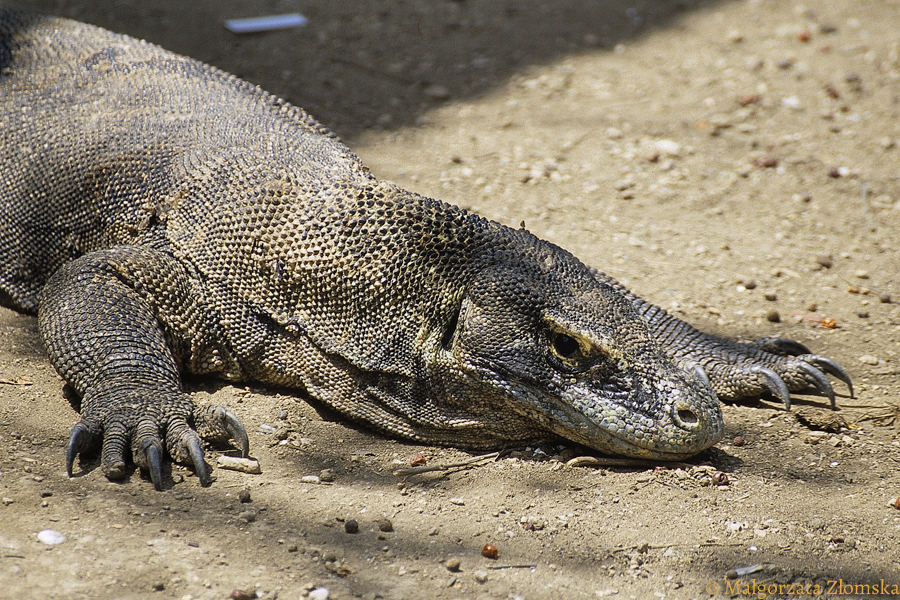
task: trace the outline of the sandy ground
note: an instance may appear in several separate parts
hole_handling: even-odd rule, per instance
[[[523,449],[474,469],[397,478],[390,473],[421,453],[433,465],[469,458],[465,452],[392,441],[353,426],[282,391],[191,381],[194,394],[234,408],[250,430],[252,451],[264,468],[259,476],[218,470],[215,484],[203,490],[189,471],[172,466],[173,488],[159,493],[137,472],[121,483],[108,483],[93,461],[82,462],[74,479],[65,477],[63,451],[68,430],[78,417],[42,352],[34,319],[0,309],[0,417],[0,596],[7,598],[151,598],[226,599],[237,589],[259,598],[509,599],[608,598],[886,598],[900,586],[900,511],[888,504],[900,494],[900,304],[900,114],[900,5],[895,1],[556,1],[509,0],[309,1],[147,1],[54,1],[3,2],[86,20],[215,64],[305,107],[340,134],[380,177],[517,227],[520,222],[706,330],[746,340],[765,335],[792,337],[843,364],[855,377],[856,399],[838,384],[840,410],[833,414],[819,395],[798,395],[789,414],[769,398],[726,408],[726,440],[680,469],[603,469],[565,465],[583,449],[552,445]],[[296,11],[311,18],[304,29],[243,36],[223,31],[222,19]],[[37,533],[49,529],[66,536],[59,545],[44,544]],[[710,471],[726,472],[728,485],[710,485]],[[486,543],[499,548],[496,560],[481,556]],[[359,533],[345,532],[349,520],[358,521]]]

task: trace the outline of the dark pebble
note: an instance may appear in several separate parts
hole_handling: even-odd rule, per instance
[[[252,501],[250,491],[246,489],[241,489],[238,493],[238,498],[241,503],[248,503]]]
[[[390,532],[394,531],[393,525],[390,519],[384,518],[378,520],[377,524],[380,531],[385,532]]]
[[[359,525],[357,521],[353,519],[345,521],[344,526],[345,532],[352,534],[358,533],[359,529]]]

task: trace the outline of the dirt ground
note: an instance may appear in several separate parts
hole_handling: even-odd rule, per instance
[[[469,453],[390,440],[351,425],[285,391],[192,380],[195,395],[233,408],[250,431],[252,453],[263,465],[259,476],[217,469],[217,482],[204,490],[188,470],[172,466],[173,487],[160,493],[138,471],[121,483],[109,483],[92,460],[82,461],[70,481],[64,471],[64,445],[77,413],[62,395],[62,384],[42,353],[35,320],[0,308],[0,547],[0,598],[148,598],[227,599],[235,588],[260,598],[506,599],[877,598],[896,597],[900,579],[900,511],[888,504],[900,494],[900,68],[900,4],[895,0],[781,1],[604,0],[212,1],[116,0],[85,2],[3,1],[96,23],[217,65],[305,107],[339,134],[381,178],[442,199],[553,241],[705,330],[743,339],[772,335],[795,338],[845,366],[854,378],[856,398],[840,383],[837,413],[821,395],[796,395],[791,413],[769,398],[724,408],[728,431],[723,442],[678,469],[569,467],[584,449],[550,444],[515,451],[475,469],[398,478],[391,473],[421,453],[431,465],[465,460]],[[304,29],[236,36],[223,30],[223,19],[296,11],[311,19]],[[57,546],[38,541],[43,529],[66,536]],[[710,484],[712,471],[727,473],[728,485]],[[485,544],[497,546],[499,558],[482,557]]]

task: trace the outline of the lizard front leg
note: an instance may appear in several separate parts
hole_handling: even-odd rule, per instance
[[[836,408],[835,391],[825,375],[830,374],[846,384],[853,398],[853,387],[849,373],[833,360],[813,353],[800,342],[782,338],[762,338],[751,344],[741,343],[702,332],[659,307],[644,300],[604,273],[594,270],[597,279],[612,286],[630,300],[647,322],[654,337],[670,359],[683,369],[693,371],[707,382],[721,400],[733,400],[765,393],[770,393],[779,399],[789,411],[791,404],[790,392],[813,387],[830,400],[831,408]]]
[[[66,460],[70,477],[76,455],[102,446],[101,465],[106,477],[117,480],[126,474],[126,458],[129,445],[134,462],[149,472],[156,488],[161,490],[164,449],[176,461],[192,465],[204,487],[211,482],[197,430],[208,438],[233,438],[245,456],[248,452],[248,439],[241,422],[223,406],[199,409],[182,389],[173,347],[183,350],[190,347],[191,329],[197,327],[197,306],[183,268],[168,254],[140,247],[123,246],[88,254],[62,267],[50,280],[42,292],[39,314],[40,333],[55,369],[82,398],[82,419],[71,430]]]

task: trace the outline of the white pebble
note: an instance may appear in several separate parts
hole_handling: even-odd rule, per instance
[[[308,475],[301,477],[301,482],[311,484],[319,484],[321,481],[321,477],[314,475]]]
[[[67,537],[58,531],[50,529],[46,529],[39,532],[37,537],[39,541],[47,545],[56,545],[64,543]]]
[[[308,598],[311,600],[327,600],[330,596],[330,591],[325,587],[319,587],[309,592]]]
[[[678,143],[669,139],[661,139],[656,142],[655,145],[657,151],[664,155],[673,156],[678,156],[681,149]]]
[[[872,355],[862,355],[858,360],[862,363],[868,365],[879,365],[879,360],[876,356]]]

